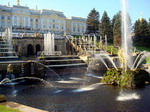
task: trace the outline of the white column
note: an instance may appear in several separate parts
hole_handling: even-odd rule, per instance
[[[61,28],[61,20],[58,20],[58,31],[62,30],[61,29],[60,26]]]
[[[40,27],[43,32],[43,18],[40,18]]]
[[[73,23],[71,21],[71,33],[70,31],[71,35],[73,31]]]
[[[0,17],[0,29],[2,27],[1,22],[1,14]]]
[[[66,24],[64,19],[63,22],[64,25],[63,26],[64,28],[65,33],[66,31]]]
[[[14,16],[13,15],[11,20],[12,22],[12,26],[14,26],[14,22],[15,22]]]
[[[31,25],[30,21],[30,17],[28,17],[28,27],[32,26]]]
[[[24,28],[26,25],[26,17],[22,17],[24,18]]]

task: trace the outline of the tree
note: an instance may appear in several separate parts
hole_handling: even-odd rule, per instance
[[[87,26],[86,33],[94,33],[94,34],[98,32],[99,30],[99,12],[98,12],[94,9],[92,9],[90,13],[88,15],[86,22]]]
[[[119,46],[121,45],[121,12],[120,12],[115,15],[114,16],[112,20],[113,34],[114,45]]]
[[[149,19],[149,32],[150,30],[150,17]]]
[[[139,46],[146,47],[150,47],[150,43],[149,45],[150,41],[150,33],[149,26],[148,22],[144,19],[143,18],[138,20],[137,20],[134,25],[134,34],[135,32],[134,41],[134,45]]]
[[[104,11],[100,24],[99,29],[100,29],[100,33],[102,36],[102,38],[106,37],[104,36],[107,35],[108,41],[110,43],[114,42],[113,41],[112,32],[111,22],[109,17],[108,16],[106,11]]]

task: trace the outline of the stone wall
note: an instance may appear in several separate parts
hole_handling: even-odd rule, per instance
[[[37,55],[37,51],[44,51],[44,39],[41,37],[25,37],[21,38],[13,38],[13,42],[14,48],[18,56],[26,56],[33,55]],[[62,53],[62,55],[67,55],[68,51],[67,53],[66,41],[67,43],[66,38],[62,38],[60,39],[55,39],[55,50],[57,51],[61,51]]]

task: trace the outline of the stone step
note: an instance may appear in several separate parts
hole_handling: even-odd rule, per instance
[[[87,64],[85,63],[78,63],[74,64],[66,64],[54,65],[47,65],[45,66],[50,68],[53,67],[51,68],[56,67],[69,67],[82,66],[87,66]]]

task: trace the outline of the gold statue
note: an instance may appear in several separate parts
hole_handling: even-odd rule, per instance
[[[67,35],[65,31],[64,34],[65,37]]]
[[[119,61],[120,59],[121,68],[124,68],[125,66],[125,62],[122,49],[120,48],[119,47],[118,53]]]
[[[13,73],[13,68],[12,64],[8,64],[7,69],[7,73]]]
[[[143,15],[141,11],[140,17],[141,18],[139,19],[141,24],[143,21],[142,15]]]
[[[41,59],[45,59],[44,52],[45,51],[41,51],[40,54],[40,56],[38,57],[39,61]]]

